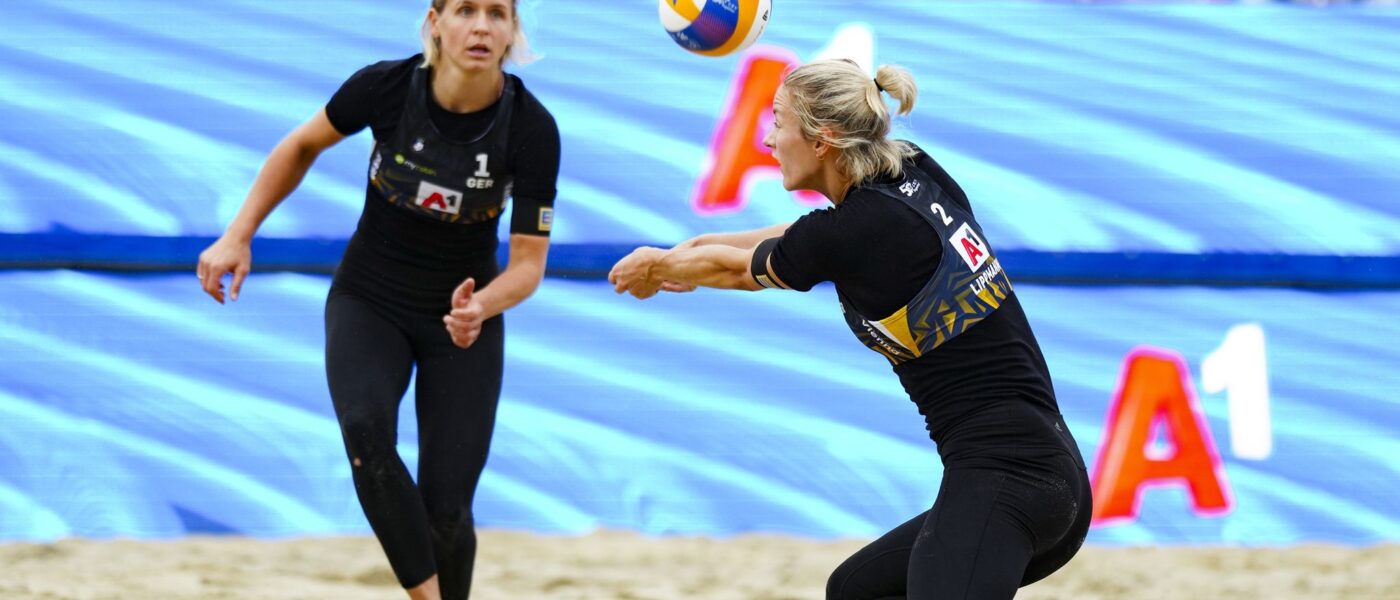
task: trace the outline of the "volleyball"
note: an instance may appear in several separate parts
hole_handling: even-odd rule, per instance
[[[706,56],[723,56],[743,49],[754,43],[761,35],[769,21],[771,0],[658,0],[660,20],[668,33],[677,44],[689,51]]]

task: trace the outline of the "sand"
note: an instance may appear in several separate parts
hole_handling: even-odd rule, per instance
[[[52,599],[404,599],[374,539],[365,537],[269,540],[232,537],[192,537],[168,541],[98,540],[70,539],[48,544],[11,543],[0,545],[0,598],[7,600]],[[482,532],[474,596],[476,600],[525,599],[573,599],[626,600],[687,598],[760,600],[821,599],[829,570],[861,545],[863,541],[819,541],[779,536],[748,535],[722,539],[641,536],[633,533],[607,532],[565,537],[492,530]],[[1400,544],[1357,548],[1319,544],[1281,548],[1149,548],[1087,547],[1069,566],[1044,581],[1021,590],[1021,599],[1209,598],[1400,598]]]

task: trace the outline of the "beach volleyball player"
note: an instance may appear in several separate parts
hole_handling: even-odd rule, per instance
[[[932,508],[893,529],[836,567],[827,584],[827,599],[1001,599],[1061,568],[1076,554],[1086,536],[1091,514],[1090,488],[1081,455],[1059,411],[1046,363],[1010,281],[978,224],[963,189],[930,157],[912,144],[889,139],[890,117],[881,92],[894,97],[902,114],[911,110],[917,94],[913,77],[902,69],[881,65],[874,80],[852,61],[830,60],[803,65],[787,74],[774,100],[774,126],[764,141],[780,164],[784,188],[816,190],[835,206],[811,212],[793,223],[748,232],[702,235],[668,250],[640,247],[617,263],[608,277],[618,290],[645,299],[661,291],[687,291],[696,286],[745,290],[770,288],[807,291],[820,282],[833,282],[848,325],[863,344],[888,359],[935,441],[945,470]]]
[[[199,256],[198,273],[204,290],[221,304],[224,300],[223,276],[232,274],[229,296],[236,301],[251,266],[250,239],[265,217],[297,186],[320,152],[350,135],[369,127],[375,140],[362,216],[334,277],[326,305],[326,369],[359,500],[397,578],[412,598],[465,599],[469,595],[476,544],[471,504],[489,449],[501,386],[504,334],[502,313],[530,295],[543,279],[560,156],[559,134],[552,116],[518,78],[501,70],[506,59],[529,58],[514,0],[432,0],[422,27],[424,54],[370,65],[351,76],[316,115],[296,129],[272,151],[239,212],[222,237]],[[398,406],[415,368],[419,453],[417,486],[396,451]],[[496,260],[498,222],[508,199],[513,202],[507,267],[500,272]]]

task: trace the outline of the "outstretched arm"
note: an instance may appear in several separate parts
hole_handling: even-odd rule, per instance
[[[665,282],[714,288],[756,291],[763,288],[753,277],[750,266],[755,252],[754,248],[743,248],[717,244],[668,250],[646,247],[639,248],[617,263],[609,274],[609,281],[614,284],[616,293],[627,292],[640,299],[646,299],[656,294]]]
[[[741,249],[752,250],[763,240],[782,236],[792,223],[781,223],[772,226],[740,232],[716,233],[702,234],[675,245],[671,250],[678,250],[694,248],[704,246],[727,246]],[[689,292],[695,289],[695,285],[664,279],[660,290],[671,292]]]

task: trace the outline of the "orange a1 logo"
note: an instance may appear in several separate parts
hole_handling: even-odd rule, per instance
[[[730,94],[710,145],[710,150],[692,196],[692,208],[700,214],[741,211],[747,201],[748,189],[756,176],[780,177],[776,160],[762,142],[773,120],[773,98],[788,70],[800,64],[795,54],[778,48],[761,47],[743,56],[730,88]],[[796,191],[797,198],[802,204],[821,205],[826,199],[814,191]]]
[[[1092,476],[1094,526],[1136,520],[1142,494],[1150,487],[1185,485],[1195,514],[1206,516],[1226,515],[1234,505],[1225,468],[1197,399],[1187,364],[1178,352],[1143,346],[1130,352],[1124,361],[1120,381],[1110,405]],[[1231,448],[1237,459],[1262,460],[1271,454],[1272,442],[1263,329],[1257,323],[1233,326],[1221,346],[1207,356],[1202,364],[1202,381],[1207,392],[1226,392],[1229,410]],[[1159,435],[1170,440],[1169,448],[1161,448],[1156,439]]]

